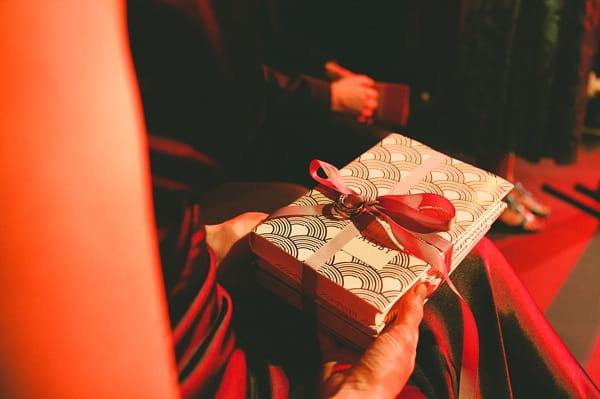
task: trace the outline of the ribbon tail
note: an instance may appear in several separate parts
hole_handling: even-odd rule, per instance
[[[382,218],[389,226],[398,251],[404,251],[426,262],[436,269],[449,284],[452,290],[458,294],[458,292],[452,283],[449,278],[452,249],[451,243],[435,234],[419,234],[410,232],[397,224],[390,217],[383,213],[379,213],[374,219],[379,222]]]
[[[456,294],[459,300],[463,325],[463,341],[459,390],[459,398],[474,399],[479,398],[478,377],[479,353],[479,338],[477,326],[474,316],[465,300],[449,277],[450,271],[451,249],[448,242],[435,234],[412,234],[397,225],[388,217],[384,215],[379,215],[390,224],[394,239],[403,246],[397,249],[406,251],[427,262],[438,271],[451,290]],[[380,221],[376,216],[375,220]]]

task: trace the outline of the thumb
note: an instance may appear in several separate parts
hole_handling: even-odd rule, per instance
[[[357,82],[365,86],[371,87],[374,86],[375,83],[373,79],[365,75],[355,75],[355,78]]]
[[[384,376],[391,363],[396,364],[399,362],[410,366],[412,372],[418,339],[418,329],[423,316],[423,306],[427,293],[427,286],[423,283],[419,283],[410,291],[406,293],[397,305],[396,312],[396,317],[366,351],[361,360],[364,364],[379,376]],[[396,358],[398,362],[389,362],[391,356]]]
[[[353,368],[349,371],[340,387],[339,393],[350,390],[363,392],[363,394],[370,393],[366,397],[380,398],[395,397],[404,387],[414,369],[419,332],[419,325],[423,316],[423,304],[428,292],[425,284],[419,283],[414,289],[406,293],[398,303],[396,319],[389,326],[368,348]]]

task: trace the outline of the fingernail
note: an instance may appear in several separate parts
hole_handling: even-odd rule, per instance
[[[422,298],[423,300],[427,298],[428,289],[429,283],[425,282],[419,282],[416,286],[414,290],[414,293]]]

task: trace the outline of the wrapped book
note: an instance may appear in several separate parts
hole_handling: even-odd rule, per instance
[[[397,133],[390,133],[374,146],[340,169],[321,161],[313,161],[310,172],[319,184],[289,205],[277,211],[254,229],[250,237],[251,248],[258,257],[257,280],[264,286],[291,304],[300,308],[310,305],[322,326],[354,346],[364,347],[381,332],[387,322],[394,317],[394,305],[417,281],[426,280],[439,284],[444,281],[485,234],[506,206],[502,199],[513,187],[511,183],[487,171],[441,153],[417,141]],[[327,178],[321,176],[324,170]]]

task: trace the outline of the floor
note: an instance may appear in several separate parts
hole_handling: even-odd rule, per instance
[[[596,133],[585,133],[576,163],[571,165],[557,165],[548,159],[534,164],[518,158],[516,165],[516,175],[519,181],[540,200],[552,207],[552,212],[546,220],[543,231],[536,233],[515,233],[495,225],[488,235],[502,251],[556,331],[596,384],[600,387],[600,286],[600,200],[592,196],[600,194],[600,135]]]

